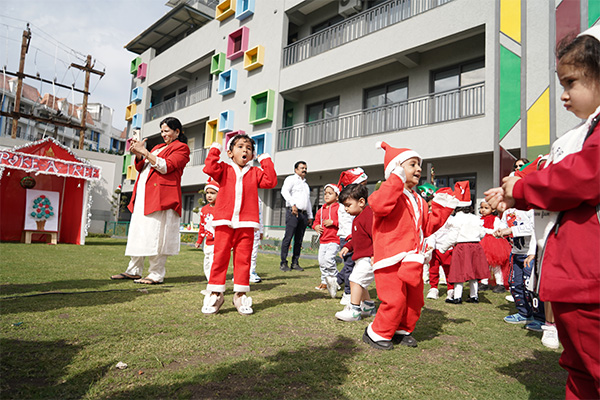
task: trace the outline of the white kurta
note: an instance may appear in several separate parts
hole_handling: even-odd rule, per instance
[[[133,213],[131,218],[125,255],[132,256],[174,255],[179,254],[180,246],[180,235],[179,231],[180,221],[180,216],[172,209],[154,212],[148,215],[144,215],[145,192],[146,184],[151,168],[155,168],[158,173],[167,173],[166,161],[163,158],[157,157],[157,163],[153,166],[146,160],[145,165],[139,177]],[[157,156],[165,147],[163,147],[152,153]]]

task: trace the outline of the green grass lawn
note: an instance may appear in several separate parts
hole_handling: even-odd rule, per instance
[[[146,286],[127,281],[110,281],[108,276],[124,271],[129,259],[124,256],[125,240],[89,237],[85,246],[0,243],[0,323],[1,341],[0,398],[5,399],[130,399],[135,398],[266,399],[563,399],[566,374],[558,365],[560,353],[541,346],[540,335],[502,321],[503,316],[516,311],[503,294],[480,293],[481,304],[450,305],[440,300],[427,300],[413,336],[420,342],[417,348],[398,347],[388,352],[371,349],[360,338],[370,319],[351,323],[337,321],[333,315],[342,308],[339,301],[313,289],[320,282],[317,260],[301,260],[305,272],[281,272],[277,255],[259,254],[258,272],[265,281],[252,285],[255,315],[241,317],[233,306],[230,279],[224,305],[218,315],[204,316],[201,311],[205,281],[202,270],[203,252],[184,245],[179,256],[169,257],[164,285]],[[128,364],[127,370],[114,368],[119,360]]]

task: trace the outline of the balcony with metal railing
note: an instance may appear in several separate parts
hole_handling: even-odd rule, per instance
[[[483,82],[443,92],[435,93],[381,106],[343,114],[335,117],[299,124],[278,130],[277,150],[281,151],[350,139],[391,132],[416,127],[481,115],[485,114],[485,85]]]
[[[191,151],[190,154],[190,160],[186,166],[188,167],[195,166],[204,165],[207,154],[209,149],[202,148],[200,149],[196,149]]]
[[[426,12],[454,0],[391,0],[378,6],[369,9],[336,24],[327,29],[320,31],[283,48],[283,68],[337,47],[415,16]]]
[[[145,123],[172,113],[175,111],[192,105],[205,100],[211,97],[212,85],[212,81],[208,81],[207,83],[202,84],[190,89],[184,93],[177,95],[174,97],[156,105],[146,110]]]

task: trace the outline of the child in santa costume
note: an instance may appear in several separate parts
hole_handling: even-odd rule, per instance
[[[344,293],[339,304],[346,305],[350,304],[351,291],[349,278],[353,270],[355,264],[353,260],[352,250],[343,256],[344,265],[337,275],[337,285],[344,285]],[[338,215],[339,224],[338,231],[338,235],[340,238],[340,248],[343,248],[346,243],[351,239],[352,230],[353,216],[346,212],[345,207],[340,205]],[[337,185],[342,189],[351,184],[357,184],[366,185],[368,177],[362,168],[359,167],[348,170],[342,171]]]
[[[318,260],[321,273],[321,284],[315,288],[318,290],[328,290],[332,298],[335,298],[337,290],[337,277],[336,256],[339,249],[339,237],[337,236],[338,226],[338,212],[340,205],[338,202],[338,197],[340,192],[339,187],[333,184],[327,184],[324,188],[324,198],[325,204],[317,211],[312,228],[319,234],[319,247]]]
[[[205,239],[205,243],[203,248],[204,256],[204,272],[208,282],[209,278],[214,256],[214,228],[212,225],[212,221],[214,217],[213,212],[220,184],[209,177],[204,189],[207,204],[200,209],[200,221],[197,241],[195,244],[195,248],[199,248]]]
[[[385,143],[378,143],[378,147],[386,151],[384,163],[386,181],[367,199],[374,213],[373,228],[373,264],[377,293],[381,303],[374,321],[365,330],[362,340],[377,349],[388,350],[393,348],[392,339],[401,344],[413,347],[417,346],[416,340],[411,336],[424,304],[422,275],[424,258],[423,249],[424,237],[429,236],[443,225],[459,202],[450,193],[442,192],[436,194],[429,213],[427,202],[413,190],[418,185],[421,174],[421,158],[414,150],[394,148]]]
[[[483,227],[493,232],[487,233],[480,243],[484,250],[491,274],[494,278],[496,285],[492,289],[494,293],[502,293],[506,291],[504,284],[508,279],[503,279],[508,276],[508,272],[510,269],[510,260],[511,246],[507,239],[494,237],[493,234],[496,230],[506,228],[500,219],[497,215],[497,211],[491,207],[485,200],[480,203],[479,212],[483,223]],[[481,285],[478,289],[481,291],[489,289],[489,278],[481,279]]]
[[[233,303],[240,314],[248,315],[253,313],[251,297],[245,295],[250,289],[249,285],[251,258],[255,230],[259,229],[258,188],[274,188],[277,183],[277,177],[272,160],[268,154],[262,154],[258,159],[262,168],[250,166],[250,162],[254,157],[255,141],[245,134],[238,134],[229,141],[228,157],[232,160],[231,164],[220,161],[221,145],[213,142],[206,159],[203,171],[220,183],[219,201],[214,208],[213,226],[215,230],[215,237],[214,260],[202,309],[203,314],[216,314],[224,302],[223,294],[225,290],[226,276],[232,248],[234,260],[234,294]]]

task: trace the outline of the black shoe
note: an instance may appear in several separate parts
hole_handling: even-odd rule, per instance
[[[291,270],[304,271],[304,269],[297,263],[292,263],[290,270],[291,268]]]
[[[285,272],[290,271],[290,268],[288,266],[287,261],[282,261],[280,264],[280,270]]]
[[[450,299],[447,298],[445,301],[446,303],[453,304],[461,304],[462,302],[462,298]]]
[[[392,341],[375,341],[370,338],[367,332],[368,326],[365,330],[362,338],[363,342],[364,342],[368,344],[372,347],[379,350],[391,350],[393,349],[393,345]]]
[[[406,335],[402,334],[394,334],[392,341],[394,344],[398,344],[403,345],[409,347],[417,347],[418,343],[411,334]]]
[[[490,290],[490,286],[487,284],[480,284],[478,290],[481,291],[485,291]]]
[[[470,297],[465,301],[468,303],[479,303],[479,301],[478,297]]]
[[[504,286],[502,285],[496,285],[492,290],[493,293],[504,293],[506,290]]]

